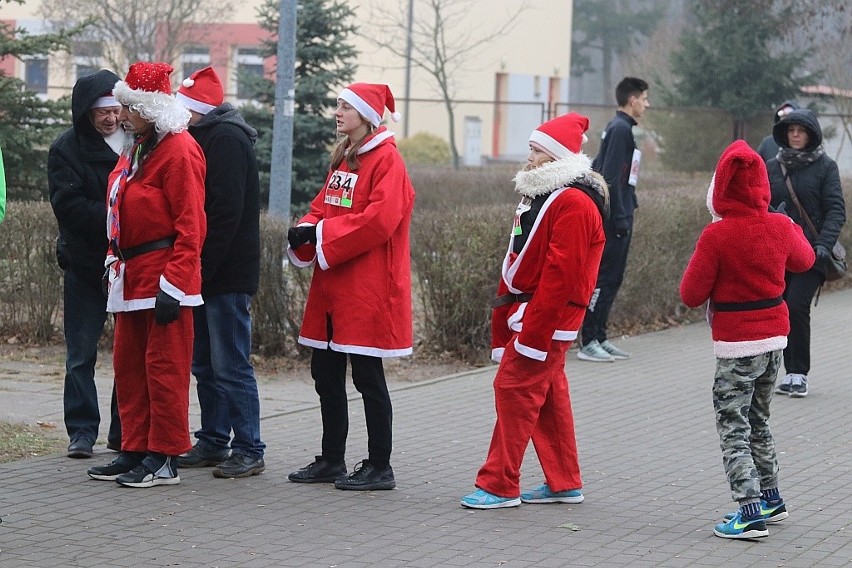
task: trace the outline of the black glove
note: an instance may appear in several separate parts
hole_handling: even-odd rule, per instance
[[[630,229],[629,222],[625,219],[618,219],[614,221],[615,234],[616,238],[620,239],[625,237],[630,234]]]
[[[785,215],[787,215],[786,208],[786,202],[782,201],[778,206],[777,208],[772,208],[772,206],[769,207],[770,212],[779,213]]]
[[[814,249],[816,256],[816,260],[815,265],[826,266],[831,260],[831,253],[825,246],[821,245],[816,245]]]
[[[102,277],[102,291],[105,298],[109,298],[110,280],[110,269],[111,268],[107,267]]]
[[[180,308],[180,301],[174,298],[165,292],[161,290],[156,297],[155,306],[155,322],[160,325],[166,325],[171,323],[178,319]]]
[[[295,249],[306,243],[316,243],[316,225],[304,225],[290,228],[287,234],[287,238],[291,248]]]

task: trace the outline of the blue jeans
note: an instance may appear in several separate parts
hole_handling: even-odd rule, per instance
[[[102,334],[106,318],[106,300],[102,292],[100,275],[93,275],[89,278],[82,277],[72,267],[64,271],[64,331],[66,347],[66,371],[64,387],[64,418],[69,440],[84,439],[94,444],[98,435],[100,417],[96,387],[94,379],[98,350],[98,342]],[[121,429],[113,387],[111,420],[108,437],[109,446],[118,448],[121,444]]]
[[[260,438],[260,406],[256,379],[249,358],[251,347],[251,318],[249,308],[252,296],[244,293],[228,293],[204,298],[205,303],[194,308],[194,339],[192,369],[197,381],[197,390],[201,413],[201,428],[194,434],[202,448],[212,451],[222,451],[230,445],[233,452],[257,459],[263,457],[265,445]]]

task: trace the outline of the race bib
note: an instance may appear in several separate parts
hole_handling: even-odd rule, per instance
[[[347,208],[352,208],[353,197],[359,175],[354,173],[337,170],[330,175],[325,191],[325,196],[324,203]]]
[[[631,162],[630,175],[629,173],[628,185],[631,185],[635,187],[638,181],[639,172],[641,161],[642,152],[638,149],[634,149]]]

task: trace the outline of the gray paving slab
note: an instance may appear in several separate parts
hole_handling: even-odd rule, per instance
[[[99,449],[94,460],[71,460],[58,456],[0,465],[0,567],[151,566],[210,567],[259,566],[476,566],[488,566],[775,567],[847,566],[852,564],[852,467],[848,340],[852,290],[823,295],[813,314],[813,364],[810,396],[805,399],[775,398],[772,426],[780,453],[782,490],[792,514],[788,520],[771,526],[770,537],[759,542],[726,541],[712,536],[712,524],[733,507],[723,472],[710,395],[714,362],[707,325],[701,323],[625,339],[618,344],[635,354],[630,360],[604,364],[579,362],[572,353],[568,365],[586,498],[580,505],[524,505],[515,509],[472,511],[459,506],[459,497],[472,490],[474,477],[485,455],[494,419],[492,382],[495,368],[394,387],[394,467],[399,488],[388,492],[341,492],[328,485],[289,484],[285,474],[311,461],[319,446],[320,420],[311,384],[263,384],[263,436],[268,445],[266,474],[243,480],[218,480],[206,470],[181,470],[181,485],[148,489],[129,489],[88,479],[84,469],[115,455]],[[62,388],[55,377],[19,377],[28,399],[55,421]],[[350,467],[367,455],[362,408],[357,398],[350,406],[351,428],[347,459]],[[542,483],[542,472],[530,448],[522,472],[524,487]],[[15,389],[3,380],[0,416],[9,411]]]

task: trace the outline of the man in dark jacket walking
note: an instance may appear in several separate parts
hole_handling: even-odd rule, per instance
[[[112,96],[112,90],[119,77],[110,71],[101,70],[77,80],[72,92],[72,127],[62,133],[50,147],[48,158],[48,180],[51,204],[59,226],[56,255],[59,266],[64,270],[64,330],[66,346],[66,371],[64,389],[64,418],[69,439],[68,458],[89,458],[98,435],[100,417],[94,377],[98,343],[106,320],[106,302],[101,285],[107,246],[106,217],[107,178],[117,162],[119,152],[127,137],[118,120],[120,105]],[[113,389],[111,419],[107,443],[109,449],[120,450],[121,430]]]
[[[260,410],[257,383],[250,360],[251,340],[250,302],[258,287],[260,247],[259,236],[259,182],[254,145],[258,134],[229,103],[223,103],[224,95],[219,78],[211,67],[205,67],[184,80],[176,96],[192,114],[189,131],[203,149],[207,162],[205,211],[207,216],[207,234],[202,251],[202,293],[204,304],[194,308],[194,341],[192,371],[196,378],[198,397],[201,409],[201,428],[194,434],[198,441],[191,451],[179,458],[179,467],[215,466],[212,475],[223,478],[246,477],[264,472],[264,444],[260,437]]]
[[[578,354],[578,359],[596,362],[611,362],[617,359],[626,359],[631,355],[613,345],[607,338],[608,317],[616,295],[623,281],[632,233],[634,211],[637,206],[635,191],[641,154],[637,149],[632,130],[650,104],[648,100],[648,84],[642,79],[627,77],[618,83],[615,91],[618,108],[616,115],[606,126],[599,152],[592,164],[592,169],[604,177],[609,188],[611,208],[611,215],[604,224],[606,243],[601,261],[597,284],[585,316],[582,328],[582,346]]]

